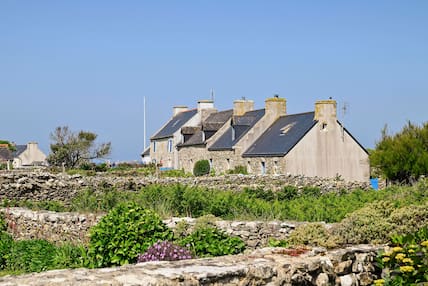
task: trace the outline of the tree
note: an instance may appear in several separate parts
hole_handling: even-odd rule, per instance
[[[94,133],[85,131],[80,131],[77,133],[71,131],[67,126],[57,127],[54,132],[50,134],[51,140],[54,142],[50,145],[51,151],[47,159],[50,165],[59,166],[63,165],[68,168],[75,168],[94,159],[106,158],[111,153],[111,144],[110,142],[97,145],[94,143],[98,135]]]
[[[386,125],[382,132],[381,140],[376,145],[376,149],[370,153],[370,160],[373,167],[381,171],[386,178],[395,181],[406,182],[410,182],[417,179],[422,176],[428,174],[428,122],[424,123],[421,127],[408,122],[399,133],[389,136]]]

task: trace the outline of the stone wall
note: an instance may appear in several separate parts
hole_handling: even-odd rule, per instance
[[[112,268],[93,269],[57,270],[18,276],[10,276],[0,277],[0,284],[7,286],[31,286],[48,285],[52,286],[75,285],[83,286],[90,285],[172,285],[216,285],[314,285],[318,286],[337,285],[347,286],[370,285],[381,275],[375,267],[374,262],[378,248],[366,245],[338,250],[328,251],[320,249],[314,249],[296,257],[291,256],[287,250],[282,248],[269,248],[261,249],[247,255],[226,256],[214,258],[196,259],[171,262],[149,262]]]
[[[246,175],[230,175],[210,177],[167,178],[152,176],[144,176],[133,174],[110,175],[112,174],[99,173],[95,176],[87,176],[59,174],[53,174],[41,171],[37,172],[21,171],[0,171],[0,202],[4,199],[15,200],[33,200],[37,201],[54,200],[63,202],[67,204],[80,190],[87,188],[99,189],[105,187],[114,187],[120,190],[128,190],[133,191],[140,190],[142,187],[154,184],[169,185],[182,184],[220,190],[242,190],[245,188],[255,188],[267,190],[279,190],[288,185],[295,186],[300,189],[306,186],[314,186],[319,187],[322,192],[338,192],[342,190],[350,190],[358,188],[365,189],[370,189],[369,183],[347,182],[341,180],[333,179],[309,178],[301,176],[274,175],[268,176]]]
[[[48,211],[33,211],[22,208],[2,208],[0,210],[4,215],[9,231],[15,239],[45,239],[52,242],[59,243],[63,242],[82,243],[86,243],[88,240],[89,229],[99,221],[102,215],[71,213],[59,213]],[[298,223],[271,221],[273,222],[253,221],[229,221],[219,220],[213,222],[216,226],[230,235],[240,237],[246,244],[248,249],[253,249],[267,246],[269,238],[284,239],[292,232]],[[172,218],[164,221],[167,225],[173,229],[177,226],[177,223],[184,220],[191,228],[196,223],[196,219],[190,218]]]

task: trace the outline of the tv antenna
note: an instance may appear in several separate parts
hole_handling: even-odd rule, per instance
[[[214,90],[212,87],[210,91],[211,100],[214,102]]]

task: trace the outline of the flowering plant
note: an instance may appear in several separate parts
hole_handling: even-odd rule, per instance
[[[169,241],[159,241],[153,245],[143,254],[139,254],[137,258],[137,263],[151,261],[174,261],[178,260],[191,259],[192,255],[190,251],[183,247],[176,245]]]
[[[374,284],[377,286],[388,285],[413,285],[416,283],[428,282],[428,230],[426,227],[418,231],[415,235],[397,236],[392,239],[396,246],[383,253],[379,257],[380,264],[384,270],[385,275],[384,279],[376,280]]]

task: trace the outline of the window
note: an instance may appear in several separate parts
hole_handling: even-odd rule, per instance
[[[228,171],[230,168],[230,160],[228,157],[226,160],[226,164]]]
[[[247,161],[247,172],[250,173],[252,172],[251,165],[251,161]]]
[[[153,151],[155,154],[156,150],[156,141],[154,141],[153,144]]]
[[[261,163],[261,175],[265,175],[266,173],[266,164],[263,160]]]
[[[210,159],[209,160],[210,169],[214,168],[213,167],[213,159],[212,158]]]
[[[171,153],[173,148],[172,145],[173,147],[173,143],[172,139],[170,139],[168,140],[167,149],[169,153]]]
[[[274,161],[274,174],[277,175],[278,173],[278,161]]]

